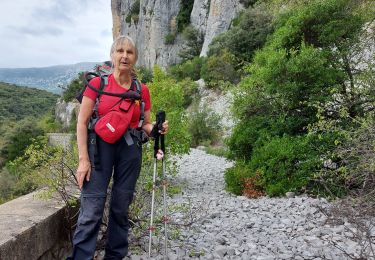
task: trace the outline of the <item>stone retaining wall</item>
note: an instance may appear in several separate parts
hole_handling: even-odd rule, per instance
[[[38,191],[18,198],[0,205],[0,260],[47,259],[64,259],[68,254],[70,250],[69,233],[68,224],[65,217],[66,208],[64,203],[55,199],[46,200],[38,198]]]

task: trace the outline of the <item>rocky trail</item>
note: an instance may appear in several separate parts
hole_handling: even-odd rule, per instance
[[[291,198],[274,198],[264,197],[257,199],[251,199],[241,196],[235,196],[224,191],[224,171],[233,164],[224,158],[211,155],[193,148],[189,154],[178,160],[179,172],[173,181],[182,184],[183,190],[181,194],[167,200],[170,208],[170,232],[169,259],[242,259],[246,260],[309,259],[313,260],[324,259],[350,259],[340,248],[344,249],[348,253],[358,256],[360,248],[358,244],[349,239],[345,227],[348,223],[341,225],[330,225],[322,211],[331,205],[324,199],[317,199],[304,196],[299,196]],[[147,259],[147,254],[137,255],[128,255],[127,259]],[[153,252],[153,259],[163,259],[163,249],[161,253]],[[155,237],[154,244],[162,244],[163,237]],[[182,210],[188,204],[191,211],[186,212]],[[173,208],[180,209],[173,212]],[[190,225],[185,225],[187,220]]]

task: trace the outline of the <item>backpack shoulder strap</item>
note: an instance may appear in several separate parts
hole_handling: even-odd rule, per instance
[[[108,84],[108,74],[104,74],[106,75],[100,75],[100,92],[98,92],[97,99],[99,99],[102,94],[102,93],[104,89]]]
[[[93,112],[92,117],[99,118],[98,109],[99,101],[103,91],[108,84],[108,75],[106,74],[104,75],[100,75],[100,90],[97,95],[95,103],[93,110]]]
[[[139,100],[140,102],[140,109],[141,109],[140,113],[140,117],[137,129],[140,130],[142,127],[144,121],[145,115],[144,117],[144,112],[145,104],[141,94],[142,94],[142,86],[139,80],[135,78],[134,77],[133,81],[136,89],[134,90],[140,95],[141,99]]]

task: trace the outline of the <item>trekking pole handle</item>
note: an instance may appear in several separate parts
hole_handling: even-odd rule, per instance
[[[162,130],[163,128],[163,123],[164,123],[166,118],[166,114],[165,111],[159,111],[156,116],[157,118],[157,122],[158,130]],[[161,149],[165,155],[165,136],[163,135],[162,134],[160,139],[161,143]]]
[[[153,135],[155,139],[154,150],[154,158],[155,156],[155,159],[159,149],[159,140],[161,143],[161,147],[160,147],[163,153],[165,152],[164,134],[163,136],[158,131],[163,129],[163,126],[162,126],[165,121],[166,115],[165,116],[165,111],[158,111],[156,114],[156,123],[152,131],[152,134],[150,135]]]

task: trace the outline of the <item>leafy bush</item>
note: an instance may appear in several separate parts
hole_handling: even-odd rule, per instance
[[[135,1],[132,5],[129,11],[129,13],[126,17],[125,21],[130,24],[132,19],[133,19],[134,23],[137,24],[139,19],[140,7],[140,0],[135,0]]]
[[[203,33],[194,28],[194,27],[190,25],[184,28],[182,35],[186,42],[184,45],[184,47],[180,50],[179,55],[181,57],[182,61],[190,60],[199,56],[201,51],[204,39],[204,37]]]
[[[184,98],[183,107],[186,108],[193,102],[193,100],[198,98],[198,84],[188,78],[185,79],[180,82],[180,83],[183,88],[183,96]]]
[[[249,163],[249,167],[252,171],[252,176],[255,176],[255,172],[259,174],[259,183],[269,196],[276,196],[283,195],[289,191],[293,191],[297,192],[306,189],[313,175],[320,163],[319,157],[312,147],[309,141],[309,138],[303,137],[296,137],[285,136],[281,137],[275,137],[261,145],[254,148],[251,159]]]
[[[177,16],[177,31],[179,32],[183,32],[184,28],[188,25],[190,24],[190,18],[191,12],[193,8],[194,2],[194,0],[181,0],[180,3],[180,8],[179,12]]]
[[[200,57],[194,57],[193,59],[189,60],[186,61],[180,64],[171,66],[169,67],[168,72],[177,80],[182,80],[186,78],[190,78],[193,80],[199,80],[201,77],[201,69],[204,62],[204,58]]]
[[[259,1],[257,0],[240,0],[239,2],[244,5],[245,9],[246,8],[250,6],[252,6],[257,2]]]
[[[237,19],[237,25],[234,26],[227,31],[215,37],[209,45],[209,49],[208,56],[219,56],[221,51],[225,48],[236,57],[237,61],[235,65],[237,69],[241,68],[244,64],[251,62],[251,61],[256,50],[262,47],[266,43],[267,36],[271,34],[273,30],[272,17],[269,10],[263,4],[254,8],[250,8],[244,11]]]
[[[276,28],[264,48],[256,53],[251,64],[245,68],[250,76],[243,79],[236,94],[235,103],[236,115],[239,121],[228,143],[233,157],[244,160],[253,174],[259,172],[264,190],[270,195],[279,195],[289,190],[300,190],[305,187],[312,191],[322,187],[312,177],[313,172],[318,170],[318,158],[323,157],[330,149],[332,152],[334,141],[340,141],[340,132],[353,126],[358,119],[367,113],[366,107],[373,107],[370,96],[371,80],[360,80],[366,75],[367,79],[372,66],[358,66],[354,58],[359,52],[357,46],[360,41],[367,15],[368,1],[362,2],[367,4],[357,5],[353,0],[314,0],[293,5],[287,12],[276,18]],[[309,135],[319,139],[313,146]]]
[[[235,194],[236,195],[241,195],[243,194],[244,184],[243,180],[251,175],[250,172],[249,168],[245,161],[239,160],[238,160],[233,167],[229,168],[225,171],[224,178],[226,185],[226,190]]]
[[[189,150],[190,137],[188,133],[188,124],[183,105],[184,103],[184,86],[180,83],[177,82],[162,71],[160,67],[155,66],[153,70],[153,81],[148,85],[152,99],[152,117],[155,122],[155,113],[160,110],[166,111],[166,117],[169,122],[170,130],[166,138],[168,143],[169,153],[174,153],[178,154],[185,153]]]
[[[140,0],[135,0],[135,1],[132,5],[131,10],[130,8],[130,13],[133,15],[139,15],[140,11]]]
[[[209,154],[215,155],[221,157],[228,157],[228,151],[226,147],[222,146],[209,146],[205,147],[205,152]]]
[[[72,80],[62,94],[62,99],[66,102],[70,102],[74,100],[79,92],[82,91],[83,87],[84,87],[83,80],[83,72],[81,73],[79,73],[76,78]]]
[[[194,103],[192,107],[189,117],[189,131],[192,137],[192,141],[191,145],[194,147],[205,143],[214,144],[217,142],[221,131],[220,120],[220,116],[218,115],[211,109],[205,104],[201,107],[199,107],[198,103]]]
[[[152,70],[147,68],[143,66],[140,66],[136,68],[137,73],[137,78],[143,83],[147,83],[152,81],[153,77]]]
[[[233,83],[237,83],[239,79],[239,75],[237,73],[235,69],[236,60],[234,55],[230,53],[227,49],[224,49],[217,57],[216,55],[208,57],[204,64],[202,65],[201,74],[202,77],[205,81],[208,87],[214,87],[218,85],[219,81],[227,81]]]
[[[38,124],[34,118],[29,117],[15,123],[14,123],[8,131],[6,131],[4,139],[5,141],[3,146],[1,149],[1,156],[9,160],[13,160],[23,154],[25,150],[32,141],[32,139],[44,134],[43,130]]]
[[[174,43],[176,36],[176,34],[172,33],[167,34],[165,37],[165,39],[164,43],[168,45],[170,45]]]
[[[3,177],[12,181],[8,185],[9,190],[5,195],[4,191],[0,191],[3,193],[4,197],[1,198],[5,200],[12,199],[19,196],[24,195],[34,190],[39,186],[34,174],[41,174],[43,177],[43,173],[39,171],[41,167],[45,167],[44,161],[38,160],[35,158],[36,154],[40,159],[47,151],[51,151],[49,149],[45,149],[47,142],[47,138],[43,136],[36,137],[38,138],[28,140],[29,144],[18,157],[13,160],[8,162],[2,171]],[[45,171],[51,171],[51,168],[46,167]]]
[[[333,141],[337,144],[331,149],[327,151],[324,155],[325,166],[315,175],[315,179],[320,183],[322,183],[324,188],[321,192],[329,196],[335,197],[345,194],[350,194],[356,196],[360,196],[367,200],[375,201],[375,197],[373,194],[373,188],[375,184],[375,156],[375,118],[373,113],[368,116],[358,121],[359,126],[347,129],[340,132],[342,137],[341,140],[337,138]]]

